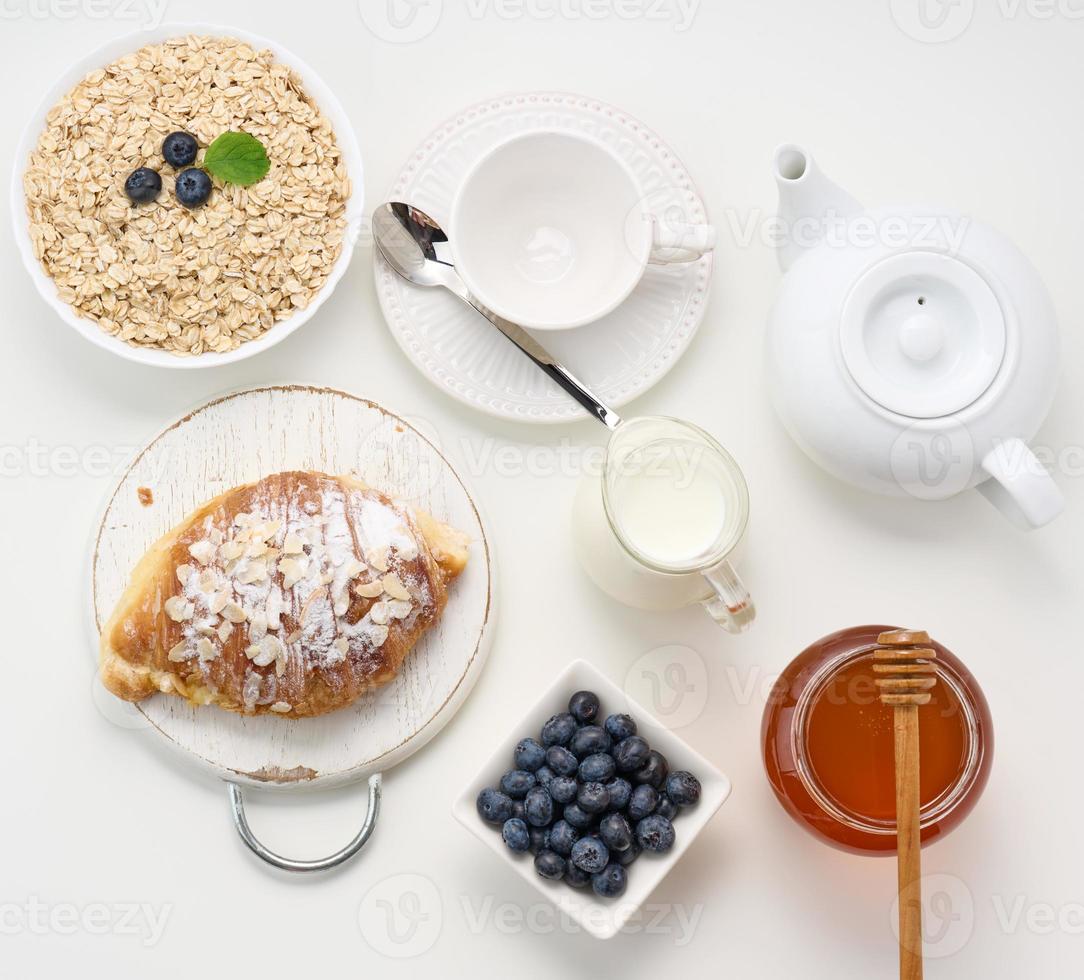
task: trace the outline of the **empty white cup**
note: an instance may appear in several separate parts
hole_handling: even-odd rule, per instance
[[[585,325],[613,311],[634,289],[649,263],[692,262],[714,247],[715,232],[710,225],[667,222],[651,212],[646,194],[628,165],[605,144],[584,135],[553,131],[532,131],[501,143],[480,158],[464,178],[452,206],[450,230],[457,270],[477,299],[503,318],[536,330],[559,330]]]

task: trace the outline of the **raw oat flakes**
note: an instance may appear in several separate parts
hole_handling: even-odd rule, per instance
[[[189,36],[147,46],[89,74],[49,112],[43,133],[30,157],[24,179],[32,247],[63,300],[106,332],[134,345],[164,349],[183,355],[232,350],[308,304],[321,289],[342,249],[350,184],[331,125],[303,89],[298,75],[270,55],[233,38]],[[160,157],[163,137],[177,129],[193,133],[204,150],[223,131],[247,131],[267,148],[272,167],[266,178],[248,187],[216,183],[206,206],[189,212],[173,197],[173,171]],[[122,190],[126,176],[138,166],[151,166],[163,176],[163,189],[155,203],[133,206]]]

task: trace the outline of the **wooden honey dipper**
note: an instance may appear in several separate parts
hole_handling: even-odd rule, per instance
[[[873,653],[873,671],[881,702],[894,709],[894,728],[899,907],[899,955],[901,980],[921,980],[923,973],[922,938],[919,728],[918,708],[931,700],[930,690],[937,684],[936,651],[930,647],[930,637],[925,631],[893,630],[878,635],[878,646]]]

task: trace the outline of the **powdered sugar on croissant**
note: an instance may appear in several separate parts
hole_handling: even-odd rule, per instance
[[[446,583],[462,571],[468,552],[464,535],[393,500],[352,478],[289,471],[228,491],[208,503],[153,546],[134,573],[132,581],[101,636],[102,682],[116,695],[134,701],[158,690],[245,713],[273,713],[296,716],[321,714],[349,703],[370,688],[391,679],[418,638],[438,620],[446,601]]]

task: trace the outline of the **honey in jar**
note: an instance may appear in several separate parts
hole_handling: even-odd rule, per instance
[[[765,710],[762,727],[763,755],[768,777],[781,804],[800,825],[839,848],[859,853],[894,854],[896,846],[893,709],[880,703],[871,666],[878,635],[895,627],[864,626],[833,633],[804,650],[779,677]],[[987,782],[994,747],[989,707],[974,677],[948,649],[932,641],[936,654],[937,681],[929,704],[919,707],[921,826],[923,844],[950,831],[971,811]]]

